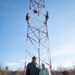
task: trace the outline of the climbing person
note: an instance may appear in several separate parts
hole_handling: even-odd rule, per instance
[[[33,12],[38,14],[39,17],[40,11],[39,9],[34,9]]]
[[[46,25],[49,18],[49,14],[47,10],[45,16],[45,20],[44,25],[45,23]]]
[[[29,19],[30,21],[30,17],[28,12],[26,15],[26,18],[28,25],[30,24]]]
[[[26,74],[27,75],[39,75],[39,68],[37,67],[36,58],[34,55],[32,58],[32,62],[27,65]]]
[[[42,65],[42,69],[40,69],[39,74],[40,75],[49,75],[49,72],[47,68],[45,68],[45,64],[43,62]]]

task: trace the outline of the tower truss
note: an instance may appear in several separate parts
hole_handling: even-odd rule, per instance
[[[30,3],[29,8],[32,9],[40,9],[45,7],[45,3],[44,0],[30,0]]]
[[[30,18],[30,20],[29,25],[27,22],[28,26],[27,24],[27,30],[26,45],[26,52],[25,56],[26,60],[24,60],[28,63],[29,61],[30,63],[31,57],[36,56],[38,60],[37,63],[38,61],[38,66],[41,67],[41,63],[44,62],[50,69],[51,70],[52,69],[51,62],[51,57],[49,44],[49,40],[48,27],[47,23],[44,23],[45,19],[45,15],[43,13],[45,12],[42,13],[41,9],[44,9],[45,5],[44,0],[30,0],[30,5],[29,6],[30,10],[29,8],[30,14],[29,12]],[[37,10],[36,12],[33,10],[35,10],[35,9],[40,11],[38,12]],[[39,14],[39,15],[36,14],[40,13]]]

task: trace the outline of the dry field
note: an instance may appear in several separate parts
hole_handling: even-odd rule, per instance
[[[24,71],[12,71],[4,70],[0,70],[0,75],[24,75]],[[52,75],[75,75],[75,70],[69,70],[67,71],[52,71]]]

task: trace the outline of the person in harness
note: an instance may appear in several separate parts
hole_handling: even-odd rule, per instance
[[[44,24],[47,24],[48,18],[49,20],[49,15],[48,11],[46,11],[45,20]]]
[[[29,19],[30,21],[30,17],[28,12],[26,15],[26,18],[28,25],[30,24]]]
[[[36,14],[37,13],[39,17],[40,11],[39,9],[35,9],[32,11]]]

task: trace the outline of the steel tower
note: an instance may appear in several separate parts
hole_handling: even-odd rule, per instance
[[[28,26],[27,24],[27,29],[26,44],[26,49],[25,60],[28,64],[29,60],[31,60],[31,57],[36,56],[38,60],[38,64],[40,68],[41,65],[39,65],[43,62],[50,68],[50,72],[52,70],[51,61],[51,56],[50,52],[49,41],[48,28],[47,21],[45,21],[46,13],[46,11],[44,11],[45,5],[45,4],[44,0],[30,0],[29,9],[29,11],[28,16],[29,16],[28,20],[26,19]]]

